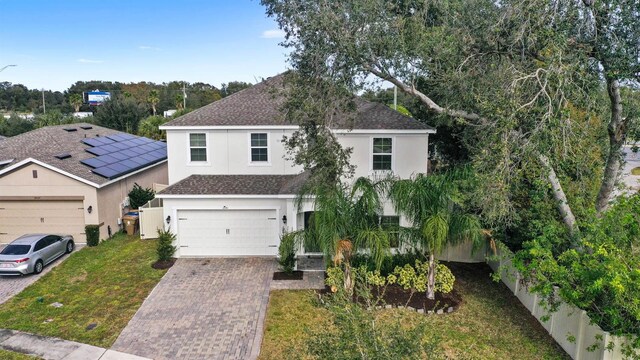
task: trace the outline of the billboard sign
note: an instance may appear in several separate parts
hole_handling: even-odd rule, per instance
[[[100,105],[104,102],[110,99],[111,94],[108,92],[95,90],[97,91],[87,92],[87,102],[91,105]]]

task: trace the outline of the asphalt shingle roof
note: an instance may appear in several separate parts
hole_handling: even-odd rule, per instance
[[[284,100],[281,90],[285,87],[283,74],[266,79],[262,82],[177,118],[163,125],[169,127],[196,126],[266,126],[289,125],[280,110]],[[369,129],[382,130],[386,129],[405,130],[424,130],[433,128],[410,117],[401,114],[382,104],[367,101],[361,98],[356,98],[356,116],[350,115],[338,116],[336,123],[333,127],[337,129]]]
[[[91,168],[81,163],[82,160],[96,156],[84,150],[91,147],[81,141],[87,138],[112,135],[123,132],[86,123],[71,124],[45,127],[8,138],[0,142],[0,162],[14,159],[11,163],[5,165],[8,167],[28,158],[32,158],[71,174],[99,185],[111,180],[93,173]],[[65,159],[59,159],[54,156],[67,153],[72,156]],[[76,131],[68,132],[63,129],[73,127]],[[82,129],[82,127],[92,127],[89,129]]]
[[[296,194],[300,189],[307,177],[307,173],[302,173],[297,175],[192,175],[162,190],[158,195],[287,195]]]

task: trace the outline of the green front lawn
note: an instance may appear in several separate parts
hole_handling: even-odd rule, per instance
[[[380,315],[382,321],[387,317],[400,317],[406,325],[423,320],[427,323],[429,330],[424,337],[441,336],[440,346],[448,358],[455,359],[570,359],[566,353],[558,346],[526,309],[509,291],[504,284],[494,282],[490,279],[488,267],[481,265],[452,264],[451,269],[456,276],[456,287],[463,297],[463,304],[456,313],[444,315],[426,315],[400,310],[384,310]],[[314,302],[315,292],[309,291],[280,290],[272,292],[266,320],[265,331],[260,359],[273,359],[304,358],[305,350],[305,328],[316,329],[327,326],[329,313],[324,309],[316,307]]]
[[[7,351],[0,349],[0,359],[5,360],[38,360],[39,358],[32,356],[26,355],[24,354]]]
[[[0,327],[76,341],[106,348],[110,347],[135,313],[144,300],[166,271],[156,270],[150,266],[155,260],[156,240],[141,240],[137,237],[129,237],[125,235],[117,235],[113,239],[105,241],[96,247],[86,247],[72,255],[46,275],[4,304],[0,305]],[[63,303],[63,307],[57,308],[49,305],[55,302]],[[88,330],[89,324],[95,324],[94,329]]]

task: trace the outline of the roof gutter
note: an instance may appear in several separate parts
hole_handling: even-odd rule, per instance
[[[205,130],[295,130],[299,129],[299,126],[293,126],[289,125],[285,126],[279,126],[266,125],[262,126],[159,126],[160,130],[176,131]],[[332,129],[331,132],[338,134],[436,134],[436,129]]]

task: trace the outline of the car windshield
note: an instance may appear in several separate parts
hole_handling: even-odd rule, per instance
[[[28,253],[30,249],[31,245],[7,245],[0,253],[0,254],[5,255],[24,255]]]

